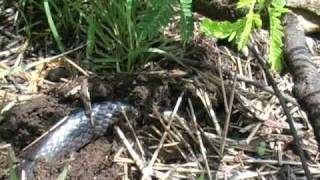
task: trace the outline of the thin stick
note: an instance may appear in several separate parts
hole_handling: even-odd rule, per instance
[[[179,142],[179,145],[181,141],[190,151],[191,148],[189,144],[189,148],[188,147],[187,143],[182,137],[182,136],[178,130],[173,126],[171,126],[167,131],[168,134],[167,137],[169,143],[173,142],[174,143]],[[154,108],[154,113],[157,117],[164,129],[166,129],[166,123],[164,123],[169,121],[169,119],[163,118],[161,116],[159,111],[158,113],[158,110]],[[184,152],[179,146],[176,146],[176,147],[180,153],[182,157],[186,160],[188,159],[187,155]],[[162,136],[162,132],[158,131],[157,130],[157,134],[160,136]],[[195,155],[192,150],[191,150],[192,156],[196,157],[195,156]],[[162,147],[165,147],[165,144],[163,144]],[[155,149],[156,149],[159,147],[157,146]],[[171,113],[170,114],[171,116]]]
[[[297,129],[296,131],[295,126],[289,110],[288,111],[287,105],[282,95],[270,73],[263,57],[260,56],[256,47],[254,47],[250,46],[249,48],[254,54],[259,63],[263,69],[266,75],[266,77],[270,83],[273,88],[276,95],[283,109],[288,121],[292,134],[293,134],[294,142],[298,151],[298,153],[300,157],[305,174],[308,180],[312,180],[312,176],[310,172],[305,158],[304,153],[301,148],[301,144],[299,138],[297,134]]]
[[[127,139],[126,138],[124,134],[121,129],[117,126],[114,127],[114,128],[116,131],[118,135],[122,141],[123,143],[126,147],[130,155],[134,161],[137,166],[140,170],[142,172],[146,165],[145,164],[138,154],[134,151],[131,145]],[[149,177],[150,179],[152,178],[150,177]]]
[[[168,134],[168,130],[169,130],[174,119],[173,117],[174,117],[178,110],[182,101],[182,100],[184,93],[185,92],[182,92],[179,97],[172,113],[170,117],[169,121],[167,125],[164,133],[158,145],[158,147],[155,151],[148,165],[144,170],[144,173],[142,179],[143,180],[150,176],[152,172],[152,166],[155,162],[166,138]]]
[[[189,153],[191,153],[192,157],[193,158],[197,159],[195,154],[187,140],[186,141],[183,135],[182,135],[178,129],[174,126],[172,126],[171,129],[168,130],[168,135],[171,135],[175,141],[180,142],[188,149]],[[170,120],[166,117],[163,119],[158,111],[159,110],[155,110],[154,112],[160,121],[163,127],[165,128],[166,126],[163,120],[168,121]],[[187,127],[186,127],[185,123],[182,122],[181,117],[179,117],[176,115],[175,114],[175,118],[182,127],[185,127],[187,132],[190,132],[192,138],[193,136],[190,129]],[[177,147],[179,151],[180,151],[182,155],[186,160],[188,159],[186,155],[184,155],[185,153],[184,154],[180,147],[178,145]],[[194,139],[196,142],[197,143],[196,139]],[[171,111],[170,114],[171,116]],[[171,130],[172,128],[172,132]]]
[[[237,74],[237,79],[240,81],[242,81],[249,84],[250,85],[254,86],[264,91],[268,92],[272,94],[275,94],[274,89],[273,91],[272,87],[264,85],[260,83],[245,76],[241,76],[240,74]],[[290,95],[286,93],[282,93],[281,91],[282,96],[284,97],[286,101],[290,102],[295,105],[299,106],[299,105],[295,98]],[[225,69],[222,69],[223,73],[226,75],[230,77],[234,77],[236,73],[229,71]],[[212,66],[211,65],[211,69],[218,70],[218,72],[220,68]]]
[[[192,104],[191,99],[188,99],[188,103],[190,108],[191,114],[192,119],[195,127],[196,128],[196,132],[198,139],[200,145],[201,153],[205,162],[205,164],[207,172],[208,175],[210,180],[212,180],[212,179],[210,168],[207,157],[206,153],[206,149],[205,148],[202,140],[201,135],[197,127],[198,127],[197,124],[198,126],[196,118]]]
[[[222,134],[221,132],[221,128],[218,121],[216,114],[212,107],[211,102],[209,99],[208,94],[203,89],[199,88],[198,88],[196,93],[197,95],[198,96],[205,107],[206,111],[207,109],[208,115],[209,115],[211,120],[212,120],[213,125],[214,125],[217,132],[217,134],[221,135]]]
[[[66,57],[63,59],[69,63],[69,64],[73,66],[80,72],[84,75],[88,77],[89,77],[89,74],[83,69],[78,65],[75,63],[70,59]]]
[[[236,82],[237,78],[237,76],[234,77],[234,78],[232,90],[229,104],[229,108],[228,108],[229,110],[226,118],[225,127],[224,125],[223,139],[222,139],[220,151],[223,156],[224,150],[224,148],[226,140],[229,124],[232,111],[232,107],[234,98]]]
[[[219,65],[218,72],[219,70],[219,75],[221,82],[221,87],[224,101],[225,111],[227,113],[229,111],[228,106],[226,94],[226,90],[225,89],[223,77],[221,63],[221,57],[219,54],[219,62],[218,60]]]
[[[20,51],[13,66],[14,67],[18,67],[21,63],[23,56],[24,52],[25,52],[29,44],[29,40],[26,40],[19,51]]]
[[[0,115],[5,105],[5,103],[7,99],[6,100],[7,96],[7,91],[5,91],[3,98],[0,105]]]
[[[257,124],[254,128],[249,135],[246,140],[246,144],[249,144],[254,136],[258,130],[258,129],[264,124],[260,122],[258,123]]]
[[[143,162],[145,162],[145,153],[139,140],[131,124],[125,111],[123,109],[122,112],[129,127],[131,133],[134,137],[140,151],[142,158]]]

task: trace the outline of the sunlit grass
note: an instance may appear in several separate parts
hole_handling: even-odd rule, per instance
[[[72,2],[65,0],[50,1],[46,0],[42,1],[38,0],[20,0],[22,9],[21,18],[25,25],[31,27],[30,38],[33,39],[51,39],[61,53],[80,44],[86,44],[86,48],[80,64],[94,72],[98,72],[106,70],[112,70],[124,72],[131,72],[143,65],[152,57],[154,57],[152,48],[156,48],[161,49],[166,43],[159,35],[159,30],[154,32],[153,38],[146,34],[141,26],[147,24],[140,21],[147,5],[147,1],[126,0],[110,1],[105,0],[99,1],[95,0],[91,1],[87,1],[77,0]],[[41,26],[32,27],[30,25],[36,21],[41,21]],[[37,14],[37,17],[33,14],[26,16],[28,9],[33,9],[32,13]],[[40,35],[45,37],[39,38]],[[155,43],[157,47],[153,47]]]

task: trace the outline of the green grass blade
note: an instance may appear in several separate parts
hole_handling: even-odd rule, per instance
[[[131,17],[132,12],[132,8],[133,4],[132,0],[127,0],[126,5],[126,17],[128,29],[129,37],[129,45],[130,49],[132,49],[134,45],[133,44],[133,34],[132,30],[133,32],[132,23],[133,25]]]
[[[96,23],[95,17],[91,16],[88,19],[89,27],[87,35],[87,45],[86,52],[87,58],[91,56],[92,55],[95,42]]]
[[[193,27],[192,10],[192,0],[180,0],[181,12],[180,18],[181,16],[180,25],[180,29],[181,39],[182,39],[184,43],[188,42],[192,36],[193,31]]]
[[[50,29],[55,40],[57,44],[60,51],[63,52],[64,52],[64,47],[61,41],[61,37],[60,37],[54,22],[53,19],[50,9],[49,3],[48,0],[44,0],[44,7],[48,22]]]

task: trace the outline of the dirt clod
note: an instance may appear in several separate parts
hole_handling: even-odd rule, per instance
[[[71,111],[72,107],[67,107],[67,105],[59,102],[56,98],[47,96],[42,96],[24,104],[17,106],[12,109],[6,114],[4,119],[6,119],[0,126],[0,140],[2,139],[9,143],[13,144],[15,148],[20,149],[33,141],[37,137],[44,133],[46,130]]]
[[[80,152],[73,153],[70,158],[64,161],[59,160],[55,161],[47,162],[43,160],[38,161],[36,168],[34,172],[36,177],[42,179],[57,179],[58,175],[62,172],[64,168],[68,168],[67,174],[69,180],[85,179],[108,180],[113,180],[120,179],[120,175],[121,167],[114,163],[112,163],[112,155],[111,157],[113,146],[104,136],[80,150]]]

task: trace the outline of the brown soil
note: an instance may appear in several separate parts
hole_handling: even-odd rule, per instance
[[[188,177],[185,179],[208,179],[207,175],[201,178],[207,171],[206,160],[217,179],[238,178],[247,173],[251,174],[258,172],[256,178],[275,179],[280,174],[281,179],[297,178],[303,177],[302,168],[296,165],[282,166],[280,160],[296,163],[300,162],[293,145],[292,135],[286,125],[285,117],[274,95],[265,92],[243,79],[236,83],[235,99],[229,124],[225,150],[230,149],[224,162],[220,164],[219,151],[222,143],[217,134],[217,129],[202,102],[195,94],[195,89],[199,87],[207,93],[218,118],[219,126],[223,128],[227,119],[225,107],[221,93],[221,87],[217,67],[221,66],[227,78],[223,77],[225,85],[227,100],[231,99],[233,73],[241,74],[239,67],[244,70],[243,77],[248,77],[250,82],[257,83],[264,87],[270,86],[265,82],[262,70],[250,52],[248,57],[232,51],[232,48],[222,47],[225,41],[217,42],[198,34],[194,41],[195,47],[188,47],[183,54],[183,62],[192,69],[183,67],[170,60],[160,57],[141,72],[136,74],[113,74],[101,71],[99,77],[94,76],[87,79],[92,103],[103,100],[126,100],[135,106],[141,114],[138,119],[131,123],[143,150],[139,149],[130,128],[123,122],[118,123],[135,150],[149,163],[164,133],[168,133],[163,147],[153,168],[165,174],[171,173],[172,177]],[[66,69],[57,68],[49,71],[44,78],[57,84],[41,84],[37,92],[41,97],[35,98],[17,105],[4,114],[0,114],[0,180],[8,179],[8,173],[10,158],[2,148],[2,143],[11,144],[18,158],[20,151],[45,132],[63,117],[75,109],[83,106],[78,93],[70,95],[70,91],[81,84],[84,77],[77,77]],[[73,180],[89,179],[120,179],[124,177],[124,172],[131,179],[140,179],[141,174],[135,160],[129,154],[111,126],[109,132],[63,159],[47,162],[43,160],[38,160],[34,173],[37,179],[57,179],[66,168],[67,178]],[[302,114],[298,106],[290,106],[303,143],[301,148],[305,152],[309,164],[319,169],[318,146]],[[167,123],[160,114],[157,108],[172,110],[181,92],[186,93],[178,112],[183,119],[182,123],[175,120],[169,130],[165,127]],[[24,52],[24,63],[30,63],[34,55],[43,50],[43,43],[39,42]],[[14,39],[24,43],[24,39],[16,37],[0,37],[0,49],[7,49]],[[15,85],[29,79],[16,76],[8,76],[7,81]],[[280,86],[290,87],[291,78],[276,76]],[[191,98],[198,124],[193,124],[188,101]],[[4,63],[8,67],[13,66],[14,60],[22,52],[17,52],[8,57],[8,64]],[[75,62],[83,56],[81,50],[75,55],[69,54]],[[250,163],[250,160],[274,160],[269,163]],[[265,38],[260,37],[254,37],[262,46],[266,45]],[[203,154],[202,146],[198,137],[198,132],[204,144],[207,158]],[[14,32],[16,28],[13,24],[8,24],[7,32]],[[203,8],[201,4],[194,4],[194,10],[201,12]],[[14,86],[11,90],[20,93],[25,96],[24,91]],[[237,15],[225,8],[223,10],[233,18]],[[62,83],[60,78],[75,79],[68,83]],[[319,37],[315,37],[317,44],[315,51],[319,52]],[[48,51],[47,57],[56,55],[55,51]],[[46,51],[51,49],[52,43],[46,43]],[[119,159],[114,156],[124,147]],[[291,92],[291,88],[282,88],[285,93]],[[177,49],[182,49],[180,44],[172,43]],[[170,34],[175,37],[176,26]],[[222,60],[222,64],[218,66],[218,59]],[[265,54],[264,50],[261,47],[261,54]],[[300,111],[292,111],[297,107]],[[315,172],[315,178],[320,176]],[[3,104],[8,103],[4,99]],[[198,74],[196,69],[201,70]]]
[[[60,119],[71,111],[72,108],[68,107],[67,105],[60,102],[56,98],[48,96],[41,96],[43,97],[33,99],[33,100],[24,104],[19,105],[11,109],[5,116],[5,120],[0,126],[0,140],[12,144],[16,149],[20,149],[32,142],[34,138],[39,136],[45,132],[48,128],[54,124]]]
[[[122,171],[121,167],[114,163],[112,163],[112,156],[114,152],[113,149],[118,148],[116,143],[111,144],[105,137],[103,137],[93,142],[82,149],[78,152],[73,153],[69,159],[62,161],[55,161],[51,162],[39,161],[36,167],[35,174],[38,179],[42,179],[55,180],[63,170],[65,168],[67,168],[68,179],[91,179],[104,180],[102,179],[113,180],[120,179],[120,172]]]
[[[12,144],[16,152],[18,152],[46,131],[59,120],[81,104],[77,94],[67,97],[63,96],[78,84],[82,78],[79,78],[68,84],[64,84],[58,85],[41,97],[32,100],[16,106],[5,115],[6,120],[0,123],[0,140],[4,142]],[[136,106],[142,112],[141,118],[145,121],[134,123],[142,128],[146,128],[148,123],[144,117],[147,117],[148,113],[152,111],[152,105],[156,105],[164,108],[173,107],[179,94],[182,90],[189,89],[187,85],[178,81],[180,77],[165,77],[161,72],[161,76],[144,74],[134,75],[120,75],[116,76],[112,75],[106,76],[108,78],[90,78],[88,87],[91,93],[92,101],[126,99]],[[34,173],[38,179],[56,179],[66,166],[68,169],[68,179],[120,179],[120,175],[123,171],[121,167],[111,161],[114,155],[114,150],[119,149],[117,143],[119,140],[112,132],[111,127],[109,133],[84,147],[80,151],[75,153],[63,160],[48,162],[41,160],[38,161]],[[0,179],[5,179],[4,173],[0,173]]]
[[[46,96],[35,99],[25,104],[19,105],[14,108],[6,115],[7,119],[0,127],[1,128],[0,135],[2,139],[9,143],[13,144],[17,153],[22,148],[26,146],[50,128],[50,127],[73,109],[74,109],[74,105],[70,104],[66,104],[59,102],[57,98]],[[71,158],[67,158],[63,160],[47,162],[43,160],[38,160],[35,171],[34,170],[37,179],[56,179],[67,164],[69,166],[68,175],[69,179],[119,179],[119,172],[122,168],[113,163],[112,164],[113,145],[104,136],[96,141],[89,144],[78,152],[71,155]],[[0,179],[5,179],[4,175],[7,173],[4,170],[8,168],[8,164],[1,164]],[[7,156],[0,156],[0,162],[8,162]],[[114,139],[112,134],[108,136],[112,139]]]

